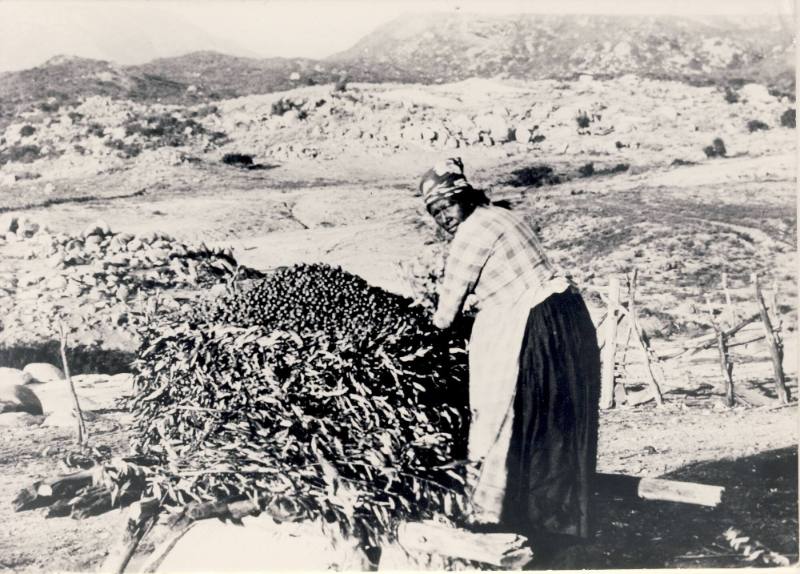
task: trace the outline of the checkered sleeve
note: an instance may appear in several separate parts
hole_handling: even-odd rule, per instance
[[[484,266],[494,247],[497,237],[496,233],[489,227],[480,225],[469,226],[468,221],[460,226],[452,242],[446,263],[444,277],[439,290],[439,299],[437,309],[433,318],[434,325],[439,328],[446,328],[450,326],[460,311],[468,294],[472,292]]]

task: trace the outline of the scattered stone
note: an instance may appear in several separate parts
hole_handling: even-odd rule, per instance
[[[25,385],[31,383],[33,380],[32,374],[19,369],[6,367],[0,367],[0,387],[19,385]]]
[[[46,382],[64,380],[65,377],[63,371],[58,367],[49,363],[31,363],[24,367],[23,372],[27,373],[32,377],[34,381],[42,383]]]
[[[14,385],[0,385],[0,413],[17,412],[23,412],[35,415],[43,415],[43,410],[42,405],[36,394],[28,386],[16,384]]]

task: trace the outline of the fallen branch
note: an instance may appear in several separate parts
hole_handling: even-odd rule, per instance
[[[54,477],[34,482],[32,486],[23,488],[13,500],[14,509],[18,512],[52,505],[55,501],[66,498],[72,498],[79,491],[85,487],[92,485],[95,479],[96,472],[92,470],[84,470],[73,473]]]
[[[745,560],[752,562],[759,562],[766,565],[787,567],[791,564],[789,559],[783,555],[772,551],[765,547],[762,543],[742,534],[742,532],[734,528],[729,528],[722,534],[732,548],[744,556]]]
[[[519,570],[533,559],[533,552],[528,545],[528,540],[523,536],[512,533],[477,533],[431,521],[403,523],[398,529],[397,539],[399,545],[408,551],[459,558],[496,566],[508,570]]]

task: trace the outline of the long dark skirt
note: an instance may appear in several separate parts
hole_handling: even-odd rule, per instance
[[[506,494],[503,504],[502,522],[522,533],[548,533],[587,537],[590,533],[590,484],[596,468],[600,371],[599,351],[594,326],[581,296],[576,292],[570,290],[552,296],[531,310],[521,350],[519,374],[515,398],[512,436],[507,462],[508,478]]]

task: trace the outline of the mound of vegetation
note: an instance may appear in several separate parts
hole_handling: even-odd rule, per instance
[[[540,187],[544,185],[554,185],[562,182],[561,176],[555,174],[552,167],[545,165],[538,165],[513,170],[510,178],[502,183],[515,187]]]
[[[454,331],[437,331],[425,311],[409,300],[371,286],[356,276],[326,265],[301,265],[285,268],[245,289],[231,290],[217,300],[187,312],[155,318],[144,331],[137,359],[136,395],[131,404],[134,415],[134,445],[142,454],[158,457],[164,464],[148,480],[148,492],[168,505],[220,498],[242,498],[293,510],[306,518],[321,517],[374,547],[399,518],[420,518],[439,511],[455,517],[464,510],[463,479],[457,462],[465,456],[467,367],[464,336]]]

